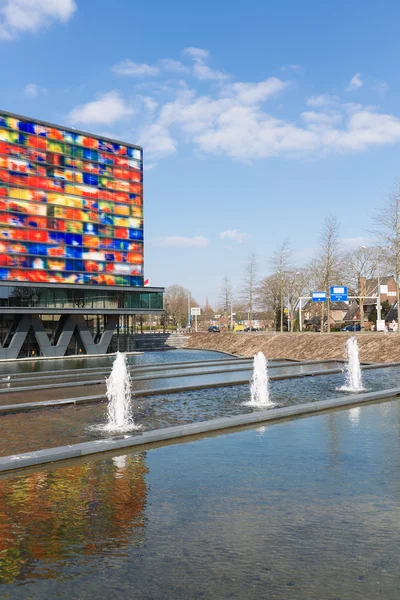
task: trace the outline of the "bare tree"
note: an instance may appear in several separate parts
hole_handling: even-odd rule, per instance
[[[291,266],[292,249],[290,247],[289,240],[286,238],[274,253],[271,261],[271,265],[278,279],[279,283],[280,307],[280,331],[283,332],[283,325],[284,305],[285,293],[286,273],[290,270]]]
[[[330,322],[329,318],[330,312],[330,298],[329,293],[331,285],[340,284],[343,278],[342,270],[343,264],[343,259],[339,239],[339,223],[336,217],[332,215],[328,215],[325,219],[319,237],[319,243],[317,256],[311,265],[313,272],[314,278],[321,290],[326,291],[327,301],[327,331],[330,332]],[[323,326],[322,322],[321,331]]]
[[[168,315],[173,319],[174,324],[184,326],[188,325],[189,315],[189,307],[196,304],[190,292],[182,286],[175,284],[165,288],[164,299],[164,308],[168,308]]]
[[[288,308],[290,317],[290,331],[293,332],[294,328],[294,317],[295,307],[300,297],[304,295],[305,291],[308,290],[308,281],[309,279],[307,271],[304,269],[297,270],[293,269],[290,271],[286,272],[285,279],[285,284]]]
[[[272,274],[272,275],[265,277],[261,280],[257,289],[257,294],[256,301],[260,308],[265,311],[271,313],[273,318],[274,328],[275,332],[277,328],[277,318],[280,307],[280,282],[278,274]]]
[[[376,277],[378,269],[378,248],[362,246],[355,250],[349,251],[344,255],[343,266],[343,273],[352,294],[357,295],[359,299],[360,321],[360,326],[363,327],[364,319],[364,300],[367,292],[366,287],[366,280]]]
[[[224,313],[226,316],[230,315],[232,302],[233,302],[233,290],[232,285],[230,279],[227,275],[224,275],[222,282],[220,286],[220,292],[218,300],[219,304],[218,305],[220,312]]]
[[[247,262],[245,266],[245,272],[243,280],[242,291],[242,295],[243,301],[248,307],[249,318],[250,324],[250,328],[253,318],[253,311],[256,297],[257,277],[257,266],[256,255],[252,253],[249,257]]]
[[[351,292],[356,294],[359,289],[360,278],[370,279],[376,277],[377,273],[378,255],[378,249],[372,246],[370,247],[362,246],[354,250],[352,250],[345,253],[343,257],[343,274]]]
[[[222,280],[220,287],[220,292],[218,302],[219,311],[224,314],[227,320],[229,319],[232,311],[233,297],[233,287],[230,278],[225,274]]]
[[[400,268],[400,177],[395,182],[395,183],[386,203],[380,209],[374,218],[376,225],[374,232],[382,245],[383,254],[394,273],[396,285],[396,294],[398,317],[399,324],[400,306],[400,294],[399,290]],[[399,326],[396,331],[399,332]]]
[[[206,298],[206,301],[203,309],[202,310],[202,316],[208,321],[213,319],[215,314],[213,309],[209,303],[208,300],[208,298]]]

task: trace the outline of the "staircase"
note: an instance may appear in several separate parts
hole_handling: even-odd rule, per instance
[[[144,333],[135,335],[135,350],[143,352],[150,351],[156,351],[172,349],[184,348],[186,344],[186,336],[178,333]]]

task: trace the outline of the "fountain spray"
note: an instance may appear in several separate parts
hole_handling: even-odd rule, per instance
[[[131,380],[127,362],[127,358],[125,354],[117,352],[110,376],[106,379],[107,397],[109,401],[108,406],[108,422],[105,429],[117,431],[125,431],[135,427],[132,416],[131,395]]]
[[[273,406],[273,404],[269,398],[269,384],[267,366],[267,360],[262,352],[258,352],[254,357],[253,370],[253,375],[250,383],[251,401],[247,404],[250,406]]]
[[[359,350],[356,338],[353,336],[347,340],[345,347],[347,362],[344,370],[345,374],[345,385],[338,389],[341,391],[358,392],[365,390],[362,384],[362,377],[359,356]]]

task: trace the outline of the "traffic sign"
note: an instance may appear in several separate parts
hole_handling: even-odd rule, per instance
[[[201,311],[200,307],[191,307],[191,316],[200,316],[201,312]]]
[[[326,292],[312,292],[312,302],[326,302]]]
[[[379,331],[385,331],[385,320],[383,319],[376,321],[376,330]]]
[[[331,286],[330,289],[330,298],[331,302],[347,302],[348,300],[348,287],[346,286]]]

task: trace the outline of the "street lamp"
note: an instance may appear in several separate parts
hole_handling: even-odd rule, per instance
[[[191,294],[187,293],[188,303],[188,324],[187,326],[189,331],[190,331],[191,313],[191,306],[190,295]]]

